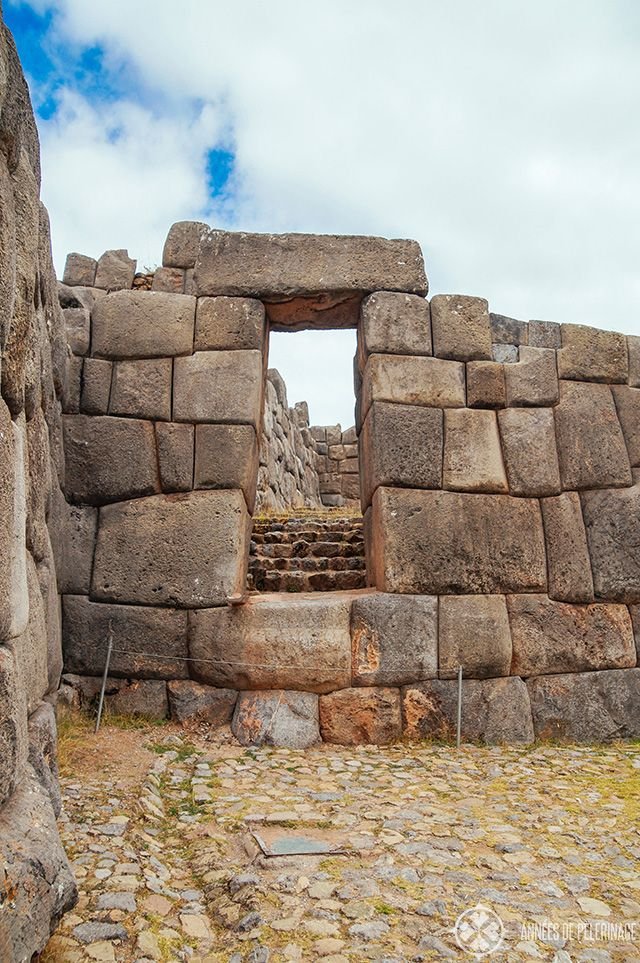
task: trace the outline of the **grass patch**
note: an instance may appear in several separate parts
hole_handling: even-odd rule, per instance
[[[68,776],[73,774],[77,762],[86,745],[87,738],[92,735],[95,725],[92,719],[80,710],[67,707],[60,707],[57,714],[57,752],[60,775]],[[55,963],[55,958],[51,959]]]

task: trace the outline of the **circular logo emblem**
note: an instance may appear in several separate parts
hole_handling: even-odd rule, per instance
[[[457,944],[464,951],[479,959],[495,952],[501,947],[504,937],[504,925],[499,916],[491,909],[479,904],[471,909],[464,911],[455,922],[454,932]]]

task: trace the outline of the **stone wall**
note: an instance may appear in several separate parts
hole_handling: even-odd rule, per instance
[[[343,432],[340,424],[332,426],[311,426],[311,434],[317,454],[316,466],[319,476],[319,487],[322,504],[328,507],[340,507],[345,506],[360,507],[360,488],[357,431],[354,426]]]
[[[59,399],[65,391],[66,342],[56,295],[47,213],[39,198],[40,183],[39,144],[28,92],[11,35],[0,20],[0,345],[1,349],[0,450],[0,958],[8,963],[26,960],[43,948],[62,913],[76,902],[75,883],[58,837],[56,822],[60,801],[57,779],[54,701],[62,667],[59,602],[54,558],[64,467]]]
[[[109,622],[116,639],[112,697],[131,705],[132,691],[183,718],[185,702],[214,718],[221,700],[240,740],[274,738],[274,705],[289,740],[372,741],[450,735],[455,721],[456,668],[464,666],[464,734],[473,739],[529,741],[536,735],[600,739],[640,735],[640,674],[634,630],[640,631],[640,569],[635,548],[640,534],[638,423],[640,408],[640,340],[576,325],[523,322],[490,313],[485,299],[454,295],[428,298],[421,253],[412,242],[296,235],[236,235],[182,222],[171,229],[165,249],[166,275],[181,293],[125,290],[87,293],[85,283],[62,292],[86,299],[84,357],[75,359],[76,386],[65,422],[67,496],[76,504],[77,525],[64,601],[66,664],[90,694],[103,667]],[[350,465],[352,437],[308,427],[304,407],[288,411],[282,384],[266,376],[267,330],[349,326],[357,326],[356,414],[369,591],[311,597],[243,597],[259,459],[257,448],[264,391],[277,399],[267,410],[286,436],[285,418],[297,423],[301,443],[313,438],[317,457]]]

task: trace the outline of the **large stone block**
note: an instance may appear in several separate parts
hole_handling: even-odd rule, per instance
[[[540,739],[550,739],[593,744],[622,739],[640,739],[640,669],[626,669],[574,674],[563,674],[529,679],[527,683],[530,695],[536,735]]]
[[[631,466],[640,467],[640,389],[625,386],[615,385],[612,389],[618,414],[626,444]]]
[[[155,680],[134,679],[129,681],[110,681],[111,689],[116,691],[108,691],[105,703],[107,709],[117,715],[136,716],[155,720],[168,718],[169,708],[165,681]]]
[[[507,406],[535,406],[544,407],[556,405],[558,399],[558,379],[556,363],[556,352],[551,349],[523,346],[519,349],[519,362],[505,366]]]
[[[123,289],[131,289],[134,279],[137,261],[128,257],[128,251],[123,249],[106,251],[98,260],[94,283],[95,287],[104,289],[111,292]]]
[[[28,714],[33,711],[48,691],[48,644],[47,629],[43,599],[41,594],[36,565],[30,553],[27,553],[27,574],[29,601],[29,617],[26,631],[11,643],[26,694]]]
[[[451,679],[457,676],[459,666],[463,667],[464,678],[489,678],[510,675],[512,647],[506,601],[503,595],[462,595],[458,596],[441,596],[439,602],[439,678]]]
[[[198,489],[204,488],[223,489],[241,489],[246,499],[249,511],[253,512],[255,501],[258,470],[258,443],[256,433],[251,425],[228,425],[198,424],[195,430],[195,462],[194,487]]]
[[[585,492],[582,496],[583,513],[592,565],[594,586],[596,597],[618,602],[635,603],[640,601],[640,486],[636,485],[626,489]]]
[[[106,506],[101,511],[92,582],[92,597],[99,600],[124,603],[197,608],[224,604],[228,597],[244,591],[250,531],[250,521],[241,491],[203,491],[182,495],[163,495]]]
[[[191,664],[191,675],[206,684],[235,689],[290,689],[324,692],[349,685],[351,676],[351,650],[349,628],[351,596],[342,593],[319,595],[253,596],[242,606],[214,608],[191,613],[189,621],[189,655],[196,661]]]
[[[528,324],[528,346],[556,349],[561,347],[561,325],[555,322],[536,320],[531,320]]]
[[[369,357],[363,376],[362,397],[362,415],[366,415],[372,403],[378,401],[442,408],[465,406],[465,373],[463,364],[434,358],[375,354]]]
[[[67,255],[63,276],[63,284],[71,286],[78,285],[92,287],[94,284],[97,266],[97,261],[90,257],[74,252]]]
[[[72,506],[67,503],[59,489],[55,489],[50,525],[59,593],[89,594],[91,574],[97,529],[98,513],[97,509],[89,506]]]
[[[629,385],[636,388],[640,387],[640,336],[628,336],[627,341],[629,364]]]
[[[512,674],[526,676],[632,667],[636,665],[636,653],[630,615],[626,606],[606,604],[575,605],[553,601],[544,595],[514,595],[507,598],[513,646]]]
[[[438,659],[438,601],[436,597],[416,596],[401,596],[378,593],[355,598],[351,610],[352,686],[397,686],[437,677]]]
[[[163,492],[185,492],[193,489],[194,450],[194,426],[189,424],[163,423],[159,422],[155,426],[159,468],[162,488]]]
[[[493,361],[476,361],[467,363],[467,403],[469,408],[485,408],[496,409],[503,408],[506,404],[506,385],[503,365]]]
[[[491,328],[491,339],[494,344],[505,344],[518,346],[529,344],[528,333],[528,322],[491,312],[489,316]]]
[[[76,503],[98,505],[152,494],[160,490],[153,423],[128,418],[92,417],[81,415],[65,415],[63,423],[66,464],[65,477],[67,497]]]
[[[181,221],[173,224],[170,229],[163,250],[163,266],[189,269],[194,267],[198,254],[202,237],[210,231],[208,225],[202,222],[186,221]]]
[[[66,671],[83,675],[98,676],[104,671],[108,642],[111,636],[114,650],[110,662],[110,675],[115,677],[157,679],[186,679],[189,675],[187,665],[187,613],[176,609],[96,603],[81,595],[65,595],[63,599],[63,640]],[[154,656],[148,659],[147,652]]]
[[[182,723],[206,723],[210,726],[216,728],[223,726],[231,722],[238,695],[235,690],[223,689],[208,686],[189,680],[171,680],[167,685],[170,713],[172,720]]]
[[[555,420],[559,459],[562,483],[565,490],[579,490],[629,486],[633,482],[628,454],[610,388],[603,385],[562,381],[560,385],[560,403],[555,410]]]
[[[6,405],[0,400],[0,641],[14,638],[22,634],[27,628],[29,606],[26,561],[26,503],[25,439],[26,431],[23,415],[18,423],[12,421]]]
[[[194,351],[231,349],[262,350],[265,339],[266,326],[264,305],[258,300],[246,298],[216,297],[198,299],[196,317]]]
[[[572,324],[562,324],[561,329],[562,346],[558,352],[557,359],[559,376],[563,379],[615,383],[627,383],[629,371],[626,336],[610,331],[600,330],[591,326]]]
[[[171,293],[186,293],[191,294],[191,291],[185,291],[186,272],[184,269],[167,267],[162,266],[155,270],[150,290]]]
[[[528,692],[525,684],[519,677],[481,680],[464,679],[462,686],[462,720],[461,731],[463,740],[490,744],[511,743],[530,744],[535,739]],[[457,720],[458,685],[456,681],[433,680],[414,687],[402,689],[402,705],[404,737],[413,740],[455,740]]]
[[[231,424],[250,424],[257,430],[260,423],[263,376],[262,354],[258,351],[224,351],[198,352],[189,357],[174,359],[174,392],[173,415],[175,421],[212,422]]]
[[[463,409],[448,409],[444,413],[444,429],[443,488],[456,491],[507,493],[508,487],[500,443],[496,414],[488,410]]]
[[[290,234],[281,235],[237,233],[212,230],[202,238],[195,269],[195,279],[198,295],[222,295],[258,298],[262,300],[283,300],[288,297],[349,292],[398,291],[425,295],[428,288],[420,246],[415,241],[386,239],[373,237]]]
[[[26,484],[26,546],[37,561],[42,561],[48,546],[47,517],[52,486],[52,472],[49,443],[49,431],[42,408],[38,408],[33,416],[26,424],[26,461],[27,465]]]
[[[80,403],[80,409],[82,413],[90,415],[106,415],[109,410],[109,400],[111,391],[112,371],[112,362],[97,358],[85,358],[83,362]]]
[[[16,662],[14,651],[0,645],[0,807],[9,798],[24,774],[28,751],[27,724],[27,699],[23,677]]]
[[[90,347],[91,337],[91,331],[90,314],[89,310],[83,307],[64,309],[63,314],[68,345],[74,355],[83,355],[88,353]]]
[[[172,358],[153,358],[144,360],[115,362],[109,409],[111,415],[121,415],[154,420],[169,421],[171,417],[172,389]]]
[[[379,291],[369,296],[362,302],[359,331],[359,351],[364,362],[371,353],[387,353],[405,355],[432,355],[432,346],[429,302],[424,298],[413,295]]]
[[[318,696],[309,692],[275,690],[277,691],[243,692],[239,694],[232,722],[232,732],[242,745],[263,745],[301,749],[308,748],[321,740],[318,719]]]
[[[3,867],[3,890],[12,897],[3,901],[3,910],[0,922],[0,944],[3,954],[2,959],[10,963],[30,960],[42,952],[64,914],[73,908],[77,900],[77,890],[72,871],[59,838],[54,811],[49,794],[42,785],[32,768],[28,766],[26,775],[15,793],[0,812],[0,863]]]
[[[519,496],[550,496],[560,493],[561,487],[556,441],[553,410],[542,408],[509,408],[497,413],[510,493]]]
[[[383,591],[412,594],[485,594],[545,591],[547,583],[543,528],[538,501],[501,495],[482,495],[378,488],[373,500],[371,564],[377,588]]]
[[[360,444],[360,471],[364,510],[370,503],[374,492],[379,486],[438,489],[442,484],[443,414],[441,409],[376,402],[370,408],[362,430]]]
[[[546,498],[541,501],[547,553],[548,578],[549,584],[548,593],[551,599],[565,602],[582,603],[593,601],[594,593],[591,564],[579,496],[574,492],[568,492],[554,497]]]
[[[92,314],[92,354],[109,358],[140,358],[190,354],[193,348],[196,300],[193,296],[145,291],[120,291],[98,300],[94,306]]]
[[[437,295],[431,299],[431,312],[434,356],[461,361],[492,360],[491,337],[491,329],[487,303],[485,299],[460,295]]]
[[[60,815],[62,804],[58,775],[56,718],[53,706],[47,702],[41,702],[28,718],[28,735],[29,745],[28,760],[41,785],[48,793],[56,817]]]
[[[342,689],[319,698],[320,728],[324,742],[346,745],[371,744],[387,744],[399,741],[402,733],[400,690],[396,688],[380,687]]]

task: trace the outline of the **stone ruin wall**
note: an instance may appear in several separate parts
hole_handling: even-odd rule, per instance
[[[94,301],[84,309],[85,357],[76,359],[75,407],[65,415],[67,496],[75,505],[74,565],[64,598],[66,667],[87,696],[96,693],[110,622],[116,639],[110,694],[117,704],[179,717],[188,700],[215,723],[232,720],[236,736],[306,744],[320,738],[338,743],[450,736],[455,721],[456,667],[464,665],[465,738],[530,742],[536,735],[592,740],[635,736],[640,730],[636,633],[640,635],[639,494],[640,339],[577,325],[519,321],[491,313],[484,299],[440,294],[429,301],[421,254],[413,242],[374,239],[229,234],[182,222],[168,234],[163,267],[197,294],[122,290],[84,292],[101,267],[75,256],[68,263],[62,295]],[[357,326],[356,421],[370,591],[295,597],[254,596],[232,608],[226,602],[243,594],[259,463],[258,443],[264,391],[277,388],[266,375],[268,329]],[[248,734],[248,720],[263,719],[265,729]],[[96,385],[103,385],[99,404],[86,405]],[[312,436],[301,407],[292,416]]]
[[[39,143],[27,88],[13,41],[0,19],[0,344],[1,348],[0,449],[0,959],[7,962],[27,960],[44,946],[61,915],[76,902],[76,886],[55,826],[61,803],[57,778],[54,702],[62,668],[60,613],[54,556],[58,529],[57,520],[64,477],[60,398],[64,394],[67,351],[52,262],[48,216],[39,199],[40,183]]]

